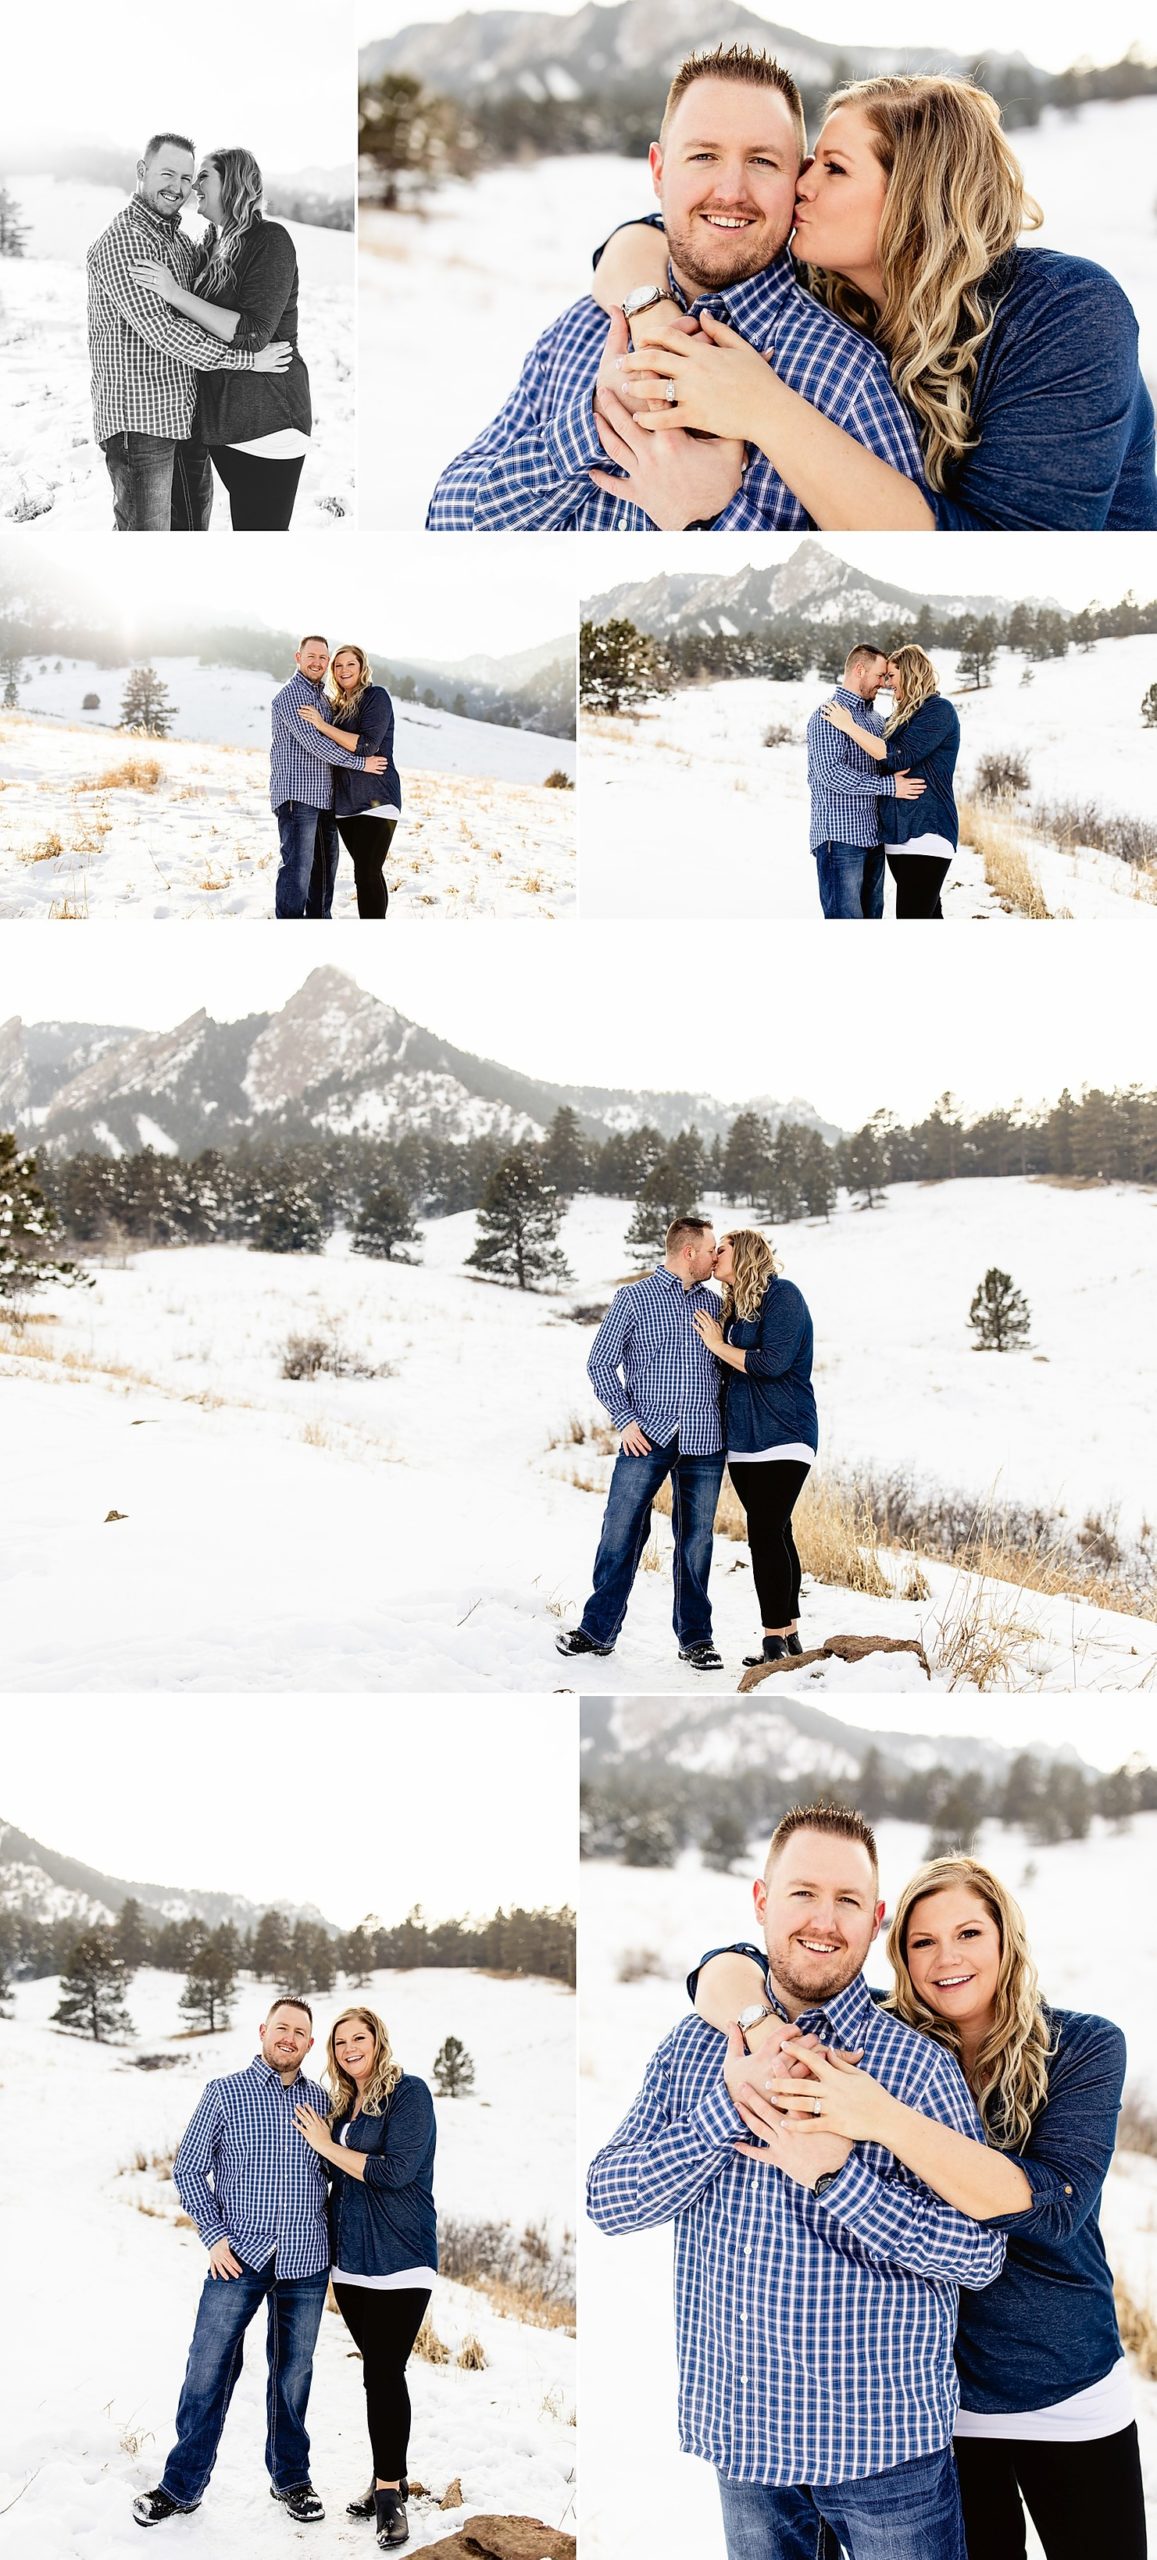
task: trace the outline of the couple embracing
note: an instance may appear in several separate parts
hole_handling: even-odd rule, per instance
[[[811,805],[810,841],[825,920],[882,919],[885,857],[896,885],[896,920],[943,917],[941,893],[960,839],[953,779],[961,740],[956,709],[940,695],[936,670],[923,648],[909,641],[888,652],[872,642],[858,642],[850,649],[836,694],[812,714],[807,728],[808,776]],[[886,722],[873,708],[884,687],[892,693],[892,711]]]
[[[273,699],[270,797],[279,832],[280,862],[275,889],[275,917],[331,919],[341,841],[353,861],[359,918],[385,919],[389,894],[383,867],[401,815],[401,784],[394,756],[395,713],[389,691],[376,683],[364,648],[344,643],[332,653],[324,635],[307,634],[295,651],[295,673]]]
[[[695,2009],[652,2056],[639,2098],[589,2171],[589,2212],[609,2235],[673,2221],[681,2444],[716,2470],[729,2560],[1025,2560],[1027,2509],[1048,2560],[1145,2559],[1146,2533],[1138,2436],[1098,2214],[1115,2140],[1125,2066],[1124,2037],[1108,2018],[1057,2008],[1043,1999],[1021,1912],[1002,1880],[970,1855],[932,1858],[903,1887],[886,1941],[895,1987],[886,1998],[868,1990],[862,1970],[884,1920],[874,1834],[858,1811],[824,1803],[791,1809],[777,1826],[753,1900],[762,1942],[709,1951],[687,1981]]]
[[[762,1620],[761,1652],[745,1661],[778,1660],[803,1651],[798,1622],[801,1569],[792,1529],[793,1511],[815,1459],[819,1432],[812,1384],[813,1326],[802,1292],[780,1274],[769,1240],[754,1229],[733,1229],[717,1243],[709,1221],[695,1216],[677,1219],[667,1230],[664,1259],[650,1275],[621,1287],[598,1328],[588,1362],[588,1378],[621,1436],[595,1561],[593,1587],[578,1627],[559,1633],[555,1648],[567,1657],[613,1652],[649,1535],[653,1502],[666,1480],[671,1483],[675,1635],[681,1660],[702,1673],[724,1668],[713,1639],[709,1588],[715,1515],[725,1463],[746,1517],[753,1578]]]
[[[311,2480],[306,2417],[316,2342],[329,2285],[361,2361],[373,2466],[370,2488],[350,2499],[346,2514],[374,2522],[378,2547],[394,2548],[408,2541],[406,2462],[410,2421],[406,2368],[437,2271],[436,2219],[432,2185],[436,2132],[431,2091],[397,2063],[383,2019],[367,2007],[348,2008],[335,2021],[327,2041],[327,2090],[300,2075],[314,2039],[311,2005],[288,1993],[275,1999],[260,2029],[259,2051],[247,2069],[207,2083],[173,2164],[177,2192],[209,2255],[177,2417],[177,2436],[159,2485],[133,2501],[134,2521],[147,2528],[198,2508],[208,2485],[242,2359],[246,2330],[263,2304],[267,2307],[268,2425],[265,2457],[271,2495],[295,2523],[320,2522],[326,2512]]]

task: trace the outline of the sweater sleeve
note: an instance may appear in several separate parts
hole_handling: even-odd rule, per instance
[[[765,1294],[760,1313],[758,1340],[746,1350],[745,1365],[747,1374],[759,1379],[769,1379],[785,1375],[796,1361],[808,1322],[808,1310],[801,1293],[793,1283],[776,1280]]]
[[[1094,529],[1105,525],[1134,428],[1138,387],[1138,325],[1128,298],[1107,271],[1085,260],[1065,258],[1036,269],[1045,252],[1022,251],[1024,286],[998,307],[983,367],[983,394],[975,420],[980,442],[961,464],[951,494],[929,493],[938,529]]]
[[[241,317],[232,342],[234,347],[256,351],[270,344],[293,291],[297,268],[296,253],[290,235],[278,224],[263,225],[235,292],[231,287],[225,297],[225,308],[237,308]]]
[[[381,2149],[365,2153],[364,2183],[371,2188],[396,2189],[412,2184],[428,2152],[435,2123],[433,2100],[425,2082],[406,2076],[399,2084],[384,2120],[384,2139]]]
[[[958,718],[952,706],[939,696],[935,696],[922,706],[912,719],[894,734],[882,770],[892,773],[918,766],[921,760],[947,741],[959,730]]]
[[[1018,2212],[987,2218],[984,2228],[1066,2244],[1096,2210],[1114,2149],[1126,2062],[1126,2045],[1121,2031],[1108,2021],[1097,2017],[1082,2022],[1087,2032],[1067,2050],[1064,2037],[1050,2073],[1048,2101],[1036,2120],[1025,2148],[1014,2155],[1033,2191],[1033,2204]]]
[[[391,698],[385,688],[374,686],[369,692],[359,714],[359,751],[365,755],[384,755],[392,766],[395,723],[395,715]]]

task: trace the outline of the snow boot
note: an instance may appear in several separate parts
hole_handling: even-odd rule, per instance
[[[601,1658],[609,1656],[613,1651],[613,1646],[601,1645],[587,1635],[581,1627],[561,1632],[555,1639],[555,1649],[564,1656],[594,1655]]]
[[[798,1632],[792,1632],[786,1640],[787,1650],[790,1655],[796,1656],[801,1655],[804,1649]]]
[[[680,1660],[698,1671],[712,1671],[724,1668],[722,1658],[710,1641],[680,1649]]]
[[[271,2495],[275,2501],[282,2504],[293,2520],[302,2522],[323,2520],[325,2511],[322,2502],[310,2483],[305,2483],[287,2490],[279,2490],[271,2485]]]
[[[387,2488],[375,2492],[375,2511],[378,2548],[385,2549],[401,2546],[410,2540],[405,2501],[402,2492]]]
[[[375,2484],[371,2481],[369,2488],[363,2495],[350,2501],[345,2511],[348,2516],[361,2520],[373,2520],[375,2513]],[[408,2497],[409,2491],[408,2479],[403,2478],[400,2493],[403,2499]]]
[[[196,2512],[195,2508],[186,2509],[179,2506],[161,2486],[143,2494],[133,2500],[132,2511],[134,2520],[140,2525],[146,2527],[158,2524],[175,2514]]]
[[[743,1657],[744,1667],[756,1667],[762,1662],[779,1660],[788,1658],[792,1652],[792,1639],[776,1636],[764,1636],[762,1640],[762,1650],[759,1655]],[[798,1651],[803,1649],[797,1645],[795,1649]]]

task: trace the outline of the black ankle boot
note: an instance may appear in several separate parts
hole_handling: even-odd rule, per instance
[[[388,2488],[375,2491],[375,2513],[378,2547],[384,2549],[394,2548],[405,2544],[409,2538],[408,2521],[404,2499],[400,2491]]]
[[[348,2516],[361,2520],[373,2520],[375,2516],[376,2489],[372,2479],[367,2491],[356,2497],[348,2503],[345,2511]],[[400,2493],[403,2499],[407,2498],[409,2493],[408,2481],[404,2476],[401,2482]]]
[[[792,1632],[786,1640],[787,1650],[790,1655],[796,1656],[801,1655],[804,1649],[798,1632]]]
[[[761,1654],[744,1657],[744,1667],[756,1667],[762,1662],[786,1659],[792,1651],[791,1639],[777,1636],[763,1636]]]

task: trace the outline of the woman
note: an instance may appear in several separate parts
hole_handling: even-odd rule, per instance
[[[359,645],[345,644],[334,653],[325,688],[336,713],[331,725],[311,706],[300,707],[299,717],[349,751],[387,757],[387,773],[372,776],[347,767],[334,768],[334,808],[338,832],[353,860],[359,918],[384,919],[389,895],[383,868],[401,813],[401,786],[393,755],[395,717],[391,698],[384,688],[375,684],[366,652]]]
[[[209,223],[195,292],[185,291],[160,261],[146,260],[134,265],[133,276],[213,335],[240,350],[257,350],[278,339],[292,346],[291,359],[283,372],[213,371],[199,375],[194,435],[207,446],[217,473],[228,491],[233,530],[283,530],[289,527],[312,426],[309,377],[297,347],[298,277],[296,253],[288,230],[262,216],[263,174],[251,152],[239,148],[214,151],[203,160],[195,182],[199,210]]]
[[[940,696],[934,663],[918,645],[907,642],[890,655],[885,680],[893,694],[893,708],[883,738],[859,724],[851,710],[839,702],[822,705],[822,715],[891,773],[906,769],[927,784],[919,800],[905,801],[882,795],[878,803],[888,864],[896,883],[898,920],[920,917],[942,919],[941,892],[957,847],[959,831],[953,780],[960,742],[960,723],[954,708]]]
[[[1044,2005],[1018,1905],[992,1871],[969,1856],[933,1858],[918,1870],[901,1895],[888,1939],[895,2014],[954,2053],[977,2103],[985,2146],[897,2101],[847,2056],[794,2044],[795,2070],[774,2063],[762,2087],[803,2139],[814,2130],[881,2146],[957,2210],[1009,2233],[1005,2268],[991,2287],[961,2295],[956,2351],[960,2390],[956,2451],[970,2560],[1024,2560],[1026,2506],[1049,2560],[1074,2560],[1107,2536],[1114,2560],[1144,2560],[1147,2538],[1137,2433],[1097,2211],[1114,2144],[1125,2064],[1124,2038],[1107,2019]],[[761,1965],[734,1952],[710,1960],[698,1978],[696,2005],[719,2026],[735,2016],[735,1999],[766,1988]]]
[[[437,2264],[436,2220],[431,2181],[436,2139],[433,2103],[426,2083],[404,2072],[393,2055],[385,2022],[370,2008],[354,2007],[338,2016],[327,2040],[327,2077],[333,2100],[328,2123],[305,2103],[294,2110],[299,2131],[332,2172],[329,2208],[331,2279],[339,2309],[361,2355],[375,2477],[370,2489],[346,2509],[353,2516],[375,2519],[378,2547],[392,2549],[408,2541],[406,2465],[411,2411],[404,2371],[427,2308]]]
[[[817,1452],[818,1424],[811,1379],[814,1329],[800,1289],[780,1276],[772,1248],[758,1231],[736,1230],[724,1236],[714,1258],[713,1276],[725,1285],[720,1322],[703,1311],[692,1315],[699,1337],[724,1367],[724,1429],[731,1480],[746,1515],[753,1576],[763,1621],[761,1655],[744,1658],[748,1666],[761,1660],[778,1660],[803,1651],[798,1626],[801,1566],[792,1531],[792,1513]]]
[[[673,328],[663,303],[631,321],[641,351],[623,358],[624,380],[659,403],[641,414],[651,432],[681,426],[746,440],[762,450],[820,529],[1154,528],[1157,524],[1153,405],[1138,367],[1136,318],[1124,293],[1107,271],[1084,259],[1017,245],[1019,233],[1042,219],[1002,132],[996,102],[983,91],[942,75],[888,75],[849,85],[832,97],[814,155],[803,164],[797,190],[793,247],[819,300],[882,347],[896,391],[916,418],[928,485],[923,491],[780,383],[770,364],[708,310],[692,336]],[[609,312],[637,285],[667,281],[665,239],[651,222],[617,231],[598,261],[594,291]]]

